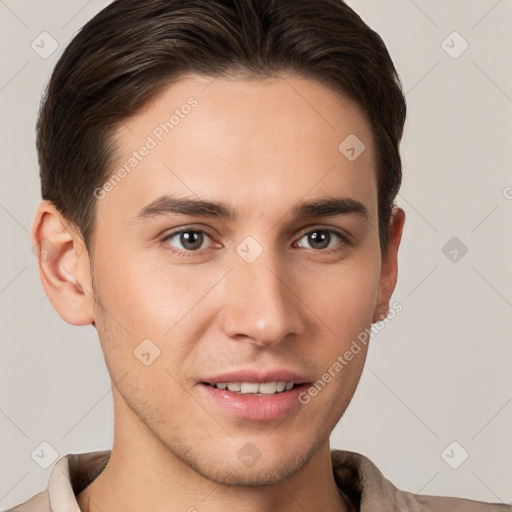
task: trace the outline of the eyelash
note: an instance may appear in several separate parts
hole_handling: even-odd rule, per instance
[[[185,232],[189,232],[200,233],[207,236],[211,239],[213,239],[213,237],[207,230],[194,228],[184,228],[170,233],[164,236],[161,241],[163,243],[175,254],[181,257],[191,257],[202,253],[209,249],[193,250],[182,250],[176,249],[167,242],[170,239]],[[342,232],[329,228],[316,227],[316,228],[302,232],[297,241],[309,234],[319,231],[324,231],[333,234],[339,238],[342,245],[348,246],[352,245],[352,238]],[[308,250],[325,254],[330,254],[341,251],[343,249],[337,246],[333,248],[319,249],[305,248]]]

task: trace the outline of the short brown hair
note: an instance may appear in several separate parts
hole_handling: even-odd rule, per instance
[[[113,134],[121,121],[133,115],[163,88],[186,74],[195,73],[209,77],[236,76],[255,79],[278,76],[287,72],[316,80],[356,101],[371,124],[377,163],[379,232],[381,251],[387,246],[387,228],[394,200],[401,184],[402,167],[399,149],[406,115],[406,104],[400,80],[383,40],[342,0],[116,0],[87,23],[70,43],[56,65],[44,96],[37,125],[37,145],[43,199],[50,200],[64,216],[79,229],[89,250],[94,231],[96,198],[93,191],[108,179],[113,162],[114,146]]]

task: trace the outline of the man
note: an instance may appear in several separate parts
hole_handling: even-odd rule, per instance
[[[387,316],[397,276],[397,254],[406,215],[393,203],[401,182],[400,144],[406,109],[398,77],[382,39],[340,0],[189,0],[117,0],[91,20],[67,47],[51,78],[37,126],[43,200],[36,213],[31,232],[32,242],[40,251],[39,268],[44,289],[59,315],[71,325],[95,325],[113,385],[115,424],[113,450],[64,456],[53,469],[47,490],[11,510],[95,511],[217,511],[234,507],[247,511],[512,510],[510,506],[400,492],[364,455],[329,448],[329,436],[350,402],[362,373],[367,349],[360,335]],[[352,350],[353,358],[339,358]]]

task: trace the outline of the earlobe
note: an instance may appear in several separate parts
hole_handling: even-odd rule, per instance
[[[50,201],[42,201],[37,208],[31,228],[31,241],[34,253],[38,260],[38,268],[43,286],[50,301],[61,318],[72,325],[90,325],[94,320],[91,297],[89,255],[80,235],[64,218]]]
[[[405,212],[400,207],[395,207],[392,211],[390,220],[388,226],[388,242],[385,253],[382,258],[381,271],[377,301],[374,312],[373,323],[381,321],[387,316],[391,297],[396,285],[398,274],[398,253],[405,221]]]

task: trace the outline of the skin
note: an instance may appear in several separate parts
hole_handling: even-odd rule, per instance
[[[127,176],[98,202],[92,255],[88,253],[78,232],[45,200],[38,206],[32,229],[33,244],[49,239],[56,247],[53,257],[39,263],[44,289],[62,319],[74,325],[95,324],[113,385],[115,424],[112,457],[102,474],[77,497],[82,511],[175,510],[219,511],[232,506],[241,511],[350,510],[337,490],[331,469],[329,435],[346,409],[356,389],[366,357],[366,347],[311,401],[278,420],[258,421],[237,418],[205,397],[200,378],[239,368],[294,370],[315,381],[348,349],[357,335],[386,314],[397,277],[397,254],[405,218],[403,210],[395,208],[389,226],[389,244],[383,257],[379,248],[374,146],[368,121],[354,103],[317,82],[295,76],[253,81],[188,76],[168,87],[117,131],[117,165],[121,167],[152,131],[192,95],[199,103]],[[224,202],[239,213],[236,220],[170,214],[137,220],[138,211],[165,193]],[[294,219],[290,211],[298,201],[327,197],[351,197],[366,206],[367,218],[356,213]],[[179,236],[163,239],[183,227],[208,231],[199,251],[187,250]],[[337,147],[351,132],[364,142],[366,149],[355,161],[349,161]],[[328,252],[306,235],[322,228],[352,235],[350,245],[332,234]],[[146,367],[132,352],[147,337],[160,349],[160,356]],[[252,236],[264,250],[252,264],[240,257],[235,248],[248,236]],[[262,457],[249,468],[236,456],[245,443],[253,443]]]

